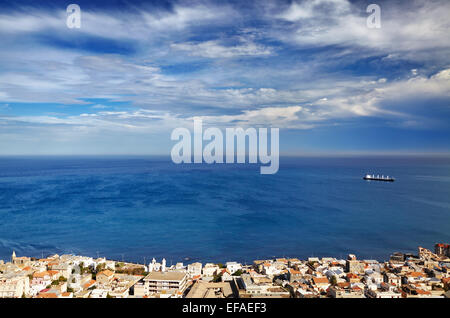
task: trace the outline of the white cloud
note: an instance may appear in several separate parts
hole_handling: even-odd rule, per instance
[[[175,43],[171,45],[171,48],[178,50],[185,51],[189,52],[189,55],[210,58],[228,58],[248,56],[267,56],[273,54],[273,50],[271,48],[261,45],[255,43],[250,41],[245,41],[241,44],[232,46],[227,46],[221,45],[218,40],[211,40],[207,41],[198,43]]]
[[[8,146],[9,151],[15,151],[11,142],[16,139],[22,142],[29,142],[31,148],[34,139],[50,140],[47,151],[56,148],[69,153],[73,148],[64,148],[68,140],[72,144],[79,140],[79,146],[84,152],[91,151],[95,153],[101,150],[93,145],[102,142],[104,136],[117,136],[122,142],[128,138],[138,139],[154,135],[160,136],[158,140],[164,141],[174,127],[191,127],[194,118],[201,118],[205,126],[230,127],[248,127],[269,126],[284,129],[311,129],[318,126],[339,124],[339,120],[346,120],[363,116],[381,117],[396,120],[398,127],[414,128],[437,124],[435,119],[429,119],[426,115],[415,115],[409,112],[407,106],[395,106],[387,108],[386,101],[427,96],[448,98],[450,94],[450,69],[444,69],[429,77],[419,76],[397,81],[374,81],[370,83],[333,83],[339,87],[348,87],[335,90],[326,97],[319,95],[322,90],[307,92],[311,97],[317,95],[316,101],[299,104],[274,106],[276,100],[284,100],[295,97],[300,92],[286,92],[271,88],[222,90],[219,96],[213,94],[210,98],[221,99],[226,103],[249,99],[253,101],[269,100],[272,106],[260,107],[249,106],[235,110],[233,114],[217,114],[207,115],[197,112],[190,116],[172,109],[160,110],[144,109],[111,111],[96,107],[95,112],[77,115],[17,116],[0,116],[2,135],[1,142]],[[153,151],[157,153],[163,149],[161,145]],[[119,151],[129,151],[126,146]],[[146,144],[143,138],[139,143]],[[353,94],[348,93],[347,89],[351,90]]]
[[[25,12],[4,14],[0,14],[0,33],[20,33],[37,32],[44,29],[48,28],[52,28],[57,29],[66,27],[65,22],[65,18],[61,12],[52,15],[47,12],[41,11],[37,11],[30,8],[29,10],[25,10]]]
[[[420,98],[448,98],[450,95],[450,69],[445,69],[429,77],[418,76],[405,80],[401,80],[388,83],[379,81],[380,85],[366,92],[362,92],[358,94],[332,98],[325,101],[321,100],[316,103],[320,108],[327,108],[333,112],[333,118],[337,118],[341,116],[380,116],[397,117],[399,120],[410,121],[409,126],[412,126],[410,119],[414,117],[418,120],[420,119],[406,106],[406,108],[401,101],[409,101]],[[383,104],[390,104],[388,108]]]
[[[324,7],[329,7],[330,11],[326,13],[336,15],[348,14],[350,10],[350,3],[345,0],[309,0],[311,1],[292,2],[289,8],[276,17],[292,22],[299,21],[305,19],[313,18],[320,14],[323,14]]]
[[[96,109],[105,109],[110,108],[112,107],[100,104],[96,104],[96,105],[91,106],[91,108]]]
[[[219,5],[209,5],[209,6],[198,4],[196,5],[186,6],[176,5],[171,13],[165,13],[148,11],[144,11],[142,14],[146,24],[151,32],[156,29],[156,30],[166,32],[172,30],[177,30],[192,26],[197,26],[212,22],[216,24],[224,23],[222,21],[231,21],[239,14],[230,7],[225,5],[217,6]]]
[[[128,101],[137,107],[163,111],[164,115],[151,115],[141,112],[101,112],[72,117],[19,117],[14,119],[29,123],[54,125],[61,124],[120,129],[147,129],[154,126],[156,121],[167,126],[183,123],[182,118],[208,114],[210,120],[255,124],[272,122],[281,126],[307,128],[327,120],[365,116],[405,116],[407,109],[386,109],[382,107],[384,100],[418,95],[427,96],[448,96],[448,69],[429,77],[419,75],[423,70],[410,71],[414,78],[387,80],[384,73],[371,76],[349,76],[338,74],[328,74],[322,65],[349,53],[358,60],[361,48],[374,49],[369,55],[382,51],[387,54],[386,61],[404,57],[407,49],[414,55],[420,51],[425,55],[449,46],[447,15],[450,5],[436,1],[423,3],[420,7],[413,2],[414,12],[391,12],[388,7],[382,6],[382,29],[376,30],[366,28],[365,14],[359,14],[356,5],[344,0],[317,0],[292,3],[286,10],[258,17],[265,20],[264,28],[244,30],[233,38],[234,43],[227,42],[225,36],[216,34],[213,40],[190,41],[191,36],[198,34],[195,28],[230,24],[242,17],[229,6],[199,5],[188,7],[176,5],[172,11],[144,10],[139,13],[95,12],[83,11],[83,21],[81,30],[68,30],[65,26],[65,12],[25,12],[0,16],[0,34],[14,36],[7,47],[1,50],[0,55],[4,69],[0,75],[0,99],[5,102],[45,102],[75,104],[87,104],[79,98],[105,98],[114,101]],[[133,56],[103,55],[56,48],[44,43],[33,46],[33,54],[15,41],[16,33],[33,34],[42,30],[49,30],[58,34],[73,31],[89,35],[121,40],[131,40],[140,50]],[[274,48],[259,43],[262,36],[271,36],[301,48],[309,46],[348,45],[345,50],[334,55],[316,53],[314,59],[286,65],[279,64],[245,65],[253,57],[274,57]],[[192,74],[166,74],[163,67],[189,63],[192,59],[186,55],[217,60],[207,61],[209,69]],[[94,111],[102,110],[105,105],[91,106]],[[250,57],[239,64],[238,57]],[[237,83],[228,88],[224,83]],[[239,115],[221,115],[232,112]]]
[[[289,32],[284,29],[270,31],[275,37],[290,43],[294,42],[300,45],[343,45],[357,47],[371,48],[377,50],[387,50],[391,52],[437,48],[449,48],[450,44],[448,16],[450,15],[450,3],[446,1],[411,1],[406,5],[398,7],[388,2],[381,5],[381,29],[367,29],[366,22],[368,15],[365,11],[365,3],[358,2],[353,4],[347,0],[313,0],[311,1],[293,2],[292,5],[276,16],[279,19],[293,23],[294,27]]]
[[[229,126],[269,126],[281,128],[298,128],[302,129],[311,128],[312,124],[300,123],[299,113],[307,114],[308,110],[300,106],[290,106],[286,107],[268,107],[252,110],[245,110],[241,113],[236,115],[208,116],[197,116],[195,117],[203,120],[204,124],[212,125]]]
[[[81,7],[81,28],[69,30],[66,24],[67,15],[65,7],[59,10],[45,11],[26,6],[19,11],[0,14],[0,33],[8,34],[37,32],[47,30],[58,33],[75,32],[108,38],[121,39],[138,39],[145,40],[164,37],[169,33],[178,32],[183,29],[204,25],[212,22],[216,24],[229,23],[235,20],[239,14],[228,5],[204,5],[200,4],[184,5],[175,4],[171,11],[159,9],[142,7],[136,12],[124,11],[109,11],[89,10]]]

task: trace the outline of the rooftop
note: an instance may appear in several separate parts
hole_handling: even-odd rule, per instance
[[[143,279],[146,281],[152,280],[169,281],[181,281],[187,275],[183,272],[171,271],[169,272],[151,272]]]
[[[207,282],[200,281],[195,283],[191,290],[185,298],[227,298],[233,295],[233,291],[229,282],[219,282],[221,283]]]

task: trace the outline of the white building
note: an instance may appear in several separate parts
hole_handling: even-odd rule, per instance
[[[290,296],[290,292],[278,286],[274,286],[272,283],[264,282],[255,282],[251,275],[247,274],[243,274],[239,279],[243,287],[248,295],[254,297],[284,297],[288,298]]]
[[[25,276],[0,275],[0,298],[19,298],[23,295],[29,295],[29,277]]]
[[[151,272],[166,271],[166,262],[165,258],[163,258],[162,263],[156,262],[156,261],[154,257],[148,267],[148,271]]]
[[[222,269],[222,274],[221,279],[223,282],[230,281],[234,280],[233,279],[233,277],[227,269],[223,270]]]
[[[207,263],[203,268],[202,272],[203,276],[212,277],[219,271],[219,266],[215,264],[209,263]]]
[[[135,285],[135,294],[136,296],[136,286],[139,292],[146,296],[158,294],[161,297],[181,297],[186,289],[187,287],[187,280],[188,276],[187,273],[178,271],[171,271],[167,272],[151,272],[143,279],[144,283],[143,286]]]
[[[227,270],[232,274],[241,269],[242,269],[242,264],[235,262],[227,262],[226,265]]]
[[[401,298],[401,293],[391,290],[379,290],[381,289],[373,290],[369,289],[368,291],[367,289],[367,296],[373,298]]]
[[[264,274],[272,277],[272,276],[279,275],[283,270],[279,267],[278,267],[274,264],[266,263],[264,264],[263,265],[263,272]]]
[[[187,271],[190,277],[192,278],[196,276],[202,275],[202,264],[198,262],[190,264],[187,267]]]
[[[175,268],[176,270],[180,270],[185,269],[185,267],[182,262],[178,262],[177,264],[176,262]]]

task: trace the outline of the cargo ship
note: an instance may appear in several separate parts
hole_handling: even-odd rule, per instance
[[[396,180],[392,177],[381,175],[370,175],[368,174],[363,177],[364,181],[365,180],[379,181],[392,182]]]

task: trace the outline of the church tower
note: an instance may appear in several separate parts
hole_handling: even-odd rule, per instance
[[[155,269],[156,261],[154,257],[151,262],[150,264],[149,262],[149,266],[148,270],[149,272],[153,272]]]

